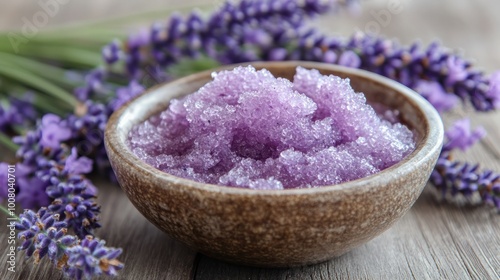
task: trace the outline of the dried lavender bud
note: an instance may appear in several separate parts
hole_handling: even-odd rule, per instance
[[[53,201],[48,207],[51,212],[59,214],[75,232],[78,237],[83,238],[84,236],[93,234],[93,229],[100,227],[98,220],[100,209],[95,200],[96,189],[89,180],[80,175],[90,172],[92,169],[92,161],[84,157],[78,158],[74,147],[70,156],[66,159],[64,167],[54,164],[50,169],[50,173],[49,177],[44,179],[50,182],[45,191]]]
[[[92,170],[93,161],[85,157],[78,158],[76,147],[72,149],[70,153],[61,143],[70,140],[74,133],[75,126],[81,129],[85,124],[100,125],[107,123],[107,116],[100,118],[100,110],[92,107],[85,119],[72,116],[65,120],[61,120],[58,116],[48,114],[44,116],[41,122],[35,131],[29,131],[25,137],[18,137],[14,140],[20,145],[17,155],[20,161],[17,165],[16,172],[18,191],[17,200],[24,207],[28,209],[34,209],[38,206],[47,206],[52,213],[58,213],[78,235],[82,237],[93,233],[94,228],[100,227],[98,221],[99,207],[95,201],[96,189],[89,180],[82,176]]]
[[[116,258],[122,253],[122,249],[111,248],[105,247],[105,241],[94,238],[92,236],[88,236],[77,245],[67,248],[66,251],[68,256],[67,265],[64,269],[65,274],[75,279],[90,279],[94,276],[104,275],[115,276],[117,275],[117,271],[123,269],[123,264]]]
[[[67,224],[63,221],[59,221],[59,215],[52,213],[46,208],[42,208],[37,212],[26,210],[15,224],[16,229],[20,231],[17,237],[22,240],[22,244],[17,248],[26,252],[26,257],[34,257],[36,263],[40,262],[46,256],[58,269],[62,269],[66,276],[75,279],[90,279],[95,276],[105,275],[116,276],[118,270],[123,269],[123,264],[116,259],[123,251],[120,249],[105,247],[105,241],[89,236],[80,241],[76,236],[67,234]]]
[[[13,141],[20,146],[16,154],[19,161],[16,165],[16,175],[18,191],[16,197],[16,201],[21,204],[24,209],[36,209],[40,207],[46,206],[51,202],[45,191],[48,183],[41,178],[47,175],[49,171],[46,167],[50,161],[59,162],[63,161],[65,151],[60,147],[52,148],[48,147],[44,147],[42,139],[43,131],[45,127],[42,120],[38,125],[35,130],[27,132],[25,136],[14,137]],[[56,118],[50,117],[44,122],[49,125],[48,133],[56,136],[55,138],[45,137],[45,141],[49,146],[54,146],[61,138],[57,136],[65,136],[66,132],[59,134],[58,128],[62,127],[64,131],[65,129],[61,122],[56,122]]]
[[[19,230],[18,238],[23,241],[22,245],[18,247],[18,250],[26,250],[26,256],[29,257],[34,256],[37,263],[44,257],[46,256],[53,262],[57,264],[65,253],[65,247],[75,245],[77,242],[77,238],[72,236],[67,236],[67,224],[63,221],[59,221],[59,215],[53,214],[45,208],[41,208],[37,213],[31,210],[25,210],[24,213],[20,215],[20,219],[16,224],[16,229]]]
[[[431,181],[436,188],[441,193],[442,198],[453,199],[458,196],[464,198],[471,203],[476,203],[475,196],[478,196],[482,203],[491,205],[495,207],[500,211],[500,174],[494,172],[490,170],[479,171],[479,165],[473,165],[457,161],[453,161],[449,153],[446,152],[441,155],[435,168],[431,176]]]
[[[467,61],[434,43],[423,49],[417,44],[407,47],[403,47],[393,41],[357,33],[346,41],[335,38],[326,38],[313,32],[300,36],[296,58],[308,60],[322,61],[323,57],[321,53],[315,55],[314,49],[319,49],[323,52],[332,51],[340,57],[347,52],[353,61],[357,55],[361,64],[353,63],[351,67],[357,67],[389,77],[417,90],[422,89],[422,82],[429,82],[438,83],[444,92],[455,95],[464,101],[469,102],[479,111],[487,111],[495,109],[500,103],[500,74],[495,74],[490,78],[473,69],[471,63]],[[437,89],[424,88],[423,96],[432,101],[450,97]],[[451,96],[449,101],[434,102],[440,110],[449,109],[455,98]],[[345,65],[345,61],[340,60],[336,63]]]
[[[485,130],[479,127],[472,132],[469,119],[464,119],[456,122],[446,132],[447,140],[444,145],[443,150],[440,156],[430,179],[433,184],[440,193],[443,199],[454,199],[458,197],[464,198],[469,202],[475,204],[478,200],[484,204],[489,204],[495,207],[500,211],[500,175],[490,170],[480,171],[478,164],[471,164],[452,160],[451,151],[457,149],[465,151],[485,136]]]
[[[444,145],[443,150],[448,151],[458,148],[464,151],[472,146],[486,135],[486,131],[481,127],[476,128],[475,130],[471,130],[470,119],[466,118],[461,120],[456,121],[446,132],[447,141]]]
[[[251,49],[258,47],[265,49],[271,48],[277,40],[282,41],[287,38],[280,39],[286,32],[301,28],[305,18],[326,12],[332,8],[347,5],[343,2],[312,0],[305,1],[285,0],[272,1],[268,0],[260,0],[254,1],[244,0],[237,3],[227,2],[207,19],[203,19],[198,13],[194,12],[186,17],[175,14],[164,24],[158,23],[153,25],[148,35],[144,31],[130,37],[120,50],[120,44],[115,41],[103,49],[104,60],[111,64],[121,60],[125,62],[128,73],[133,77],[138,77],[142,72],[141,67],[145,65],[161,65],[163,68],[176,62],[182,57],[198,57],[202,51],[224,63],[239,62],[259,59],[259,55]],[[275,51],[276,58],[284,57],[282,49],[279,53]],[[160,76],[155,79],[160,80]]]
[[[106,75],[106,71],[101,68],[96,68],[88,73],[85,77],[85,85],[81,87],[75,89],[74,93],[78,100],[84,102],[95,95],[103,92],[104,90],[103,82]]]

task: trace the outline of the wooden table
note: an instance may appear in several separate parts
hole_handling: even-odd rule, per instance
[[[439,203],[432,194],[432,187],[428,186],[411,210],[389,230],[368,243],[339,258],[318,265],[289,269],[261,269],[228,264],[202,255],[173,240],[151,225],[131,204],[118,186],[98,179],[94,182],[100,189],[103,228],[97,232],[98,236],[106,240],[110,246],[123,247],[125,251],[120,259],[126,264],[118,279],[315,279],[500,279],[500,213],[481,207],[458,207],[452,204]],[[404,43],[408,43],[419,37],[424,43],[438,37],[449,47],[461,50],[467,57],[476,59],[478,65],[488,72],[500,67],[500,16],[500,1],[433,0],[409,1],[402,0],[403,10],[399,15],[392,14],[387,26],[381,28],[381,32],[390,37],[397,37]],[[55,25],[67,22],[74,18],[94,18],[168,6],[177,1],[105,1],[94,0],[82,2],[72,1],[49,23]],[[473,123],[483,125],[489,133],[484,140],[461,158],[480,163],[489,168],[500,171],[500,113],[482,115],[471,114]],[[0,236],[0,279],[60,279],[62,275],[46,262],[35,265],[18,254],[17,273],[6,272],[6,243],[5,216],[0,216],[2,229]],[[389,0],[367,1],[362,15],[353,19],[346,16],[326,17],[317,24],[328,32],[346,35],[357,29],[363,30],[374,18],[373,14],[383,13]],[[31,15],[39,9],[35,4],[26,4],[23,0],[3,5],[0,11],[0,29],[17,27],[22,16]],[[182,3],[188,4],[204,2],[216,6],[220,1],[189,0]],[[445,115],[447,121],[462,116],[463,112]]]

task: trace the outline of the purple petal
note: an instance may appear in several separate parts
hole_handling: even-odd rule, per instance
[[[481,127],[478,128],[471,132],[470,120],[466,118],[455,122],[453,126],[448,130],[446,132],[446,137],[448,138],[448,142],[446,145],[447,148],[450,149],[458,148],[464,151],[480,140],[486,135],[486,131]]]
[[[456,105],[458,101],[458,97],[450,93],[447,93],[439,83],[434,81],[427,81],[421,80],[423,81],[419,81],[415,88],[415,90],[421,94],[425,98],[440,112],[447,111],[451,109]]]
[[[78,149],[74,148],[71,150],[71,154],[66,160],[66,161],[64,169],[66,171],[70,174],[85,174],[91,172],[92,170],[93,161],[86,157],[82,157],[78,158],[77,150]]]
[[[61,119],[57,116],[52,114],[46,114],[42,119],[42,124],[41,131],[42,135],[40,140],[40,144],[44,147],[55,149],[59,147],[62,142],[68,140],[71,136],[71,132],[70,128],[66,125],[62,123]]]
[[[346,51],[341,54],[341,55],[338,62],[339,65],[354,68],[358,68],[361,64],[361,60],[360,58],[355,52],[351,51]]]

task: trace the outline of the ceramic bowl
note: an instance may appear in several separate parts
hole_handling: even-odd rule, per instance
[[[170,100],[192,93],[211,80],[211,72],[234,68],[234,65],[196,74],[157,86],[122,107],[109,120],[105,135],[105,143],[109,158],[120,185],[137,209],[152,223],[172,237],[208,256],[235,263],[254,266],[277,267],[299,266],[321,262],[343,254],[381,234],[406,213],[417,199],[427,182],[441,149],[443,138],[443,127],[439,115],[429,103],[409,88],[381,76],[361,70],[310,62],[260,62],[251,64],[257,68],[266,68],[276,76],[292,79],[297,66],[317,69],[324,74],[331,74],[350,78],[354,90],[365,93],[369,100],[381,103],[400,111],[402,121],[416,133],[416,150],[399,163],[379,173],[357,180],[335,185],[306,189],[272,190],[252,190],[206,184],[173,176],[149,166],[132,153],[126,143],[127,136],[132,127],[167,108]]]

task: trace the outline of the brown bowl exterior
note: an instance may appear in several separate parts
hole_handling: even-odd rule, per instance
[[[443,129],[440,117],[430,104],[413,91],[393,81],[365,71],[312,62],[260,62],[251,64],[257,68],[265,68],[271,71],[274,75],[291,79],[297,66],[319,69],[323,74],[332,74],[350,78],[354,89],[365,93],[368,99],[380,102],[401,111],[403,121],[417,133],[417,149],[400,163],[372,176],[341,184],[310,189],[298,189],[271,191],[251,190],[203,184],[164,173],[144,163],[129,150],[126,143],[128,133],[133,126],[145,120],[152,115],[166,109],[171,99],[192,93],[210,80],[210,71],[192,75],[151,89],[116,112],[109,121],[105,136],[106,147],[111,164],[121,186],[137,209],[150,221],[172,237],[209,256],[230,262],[254,266],[277,267],[297,266],[321,262],[343,254],[375,237],[387,229],[408,211],[423,190],[439,155],[443,139]],[[235,65],[213,70],[232,69]]]

